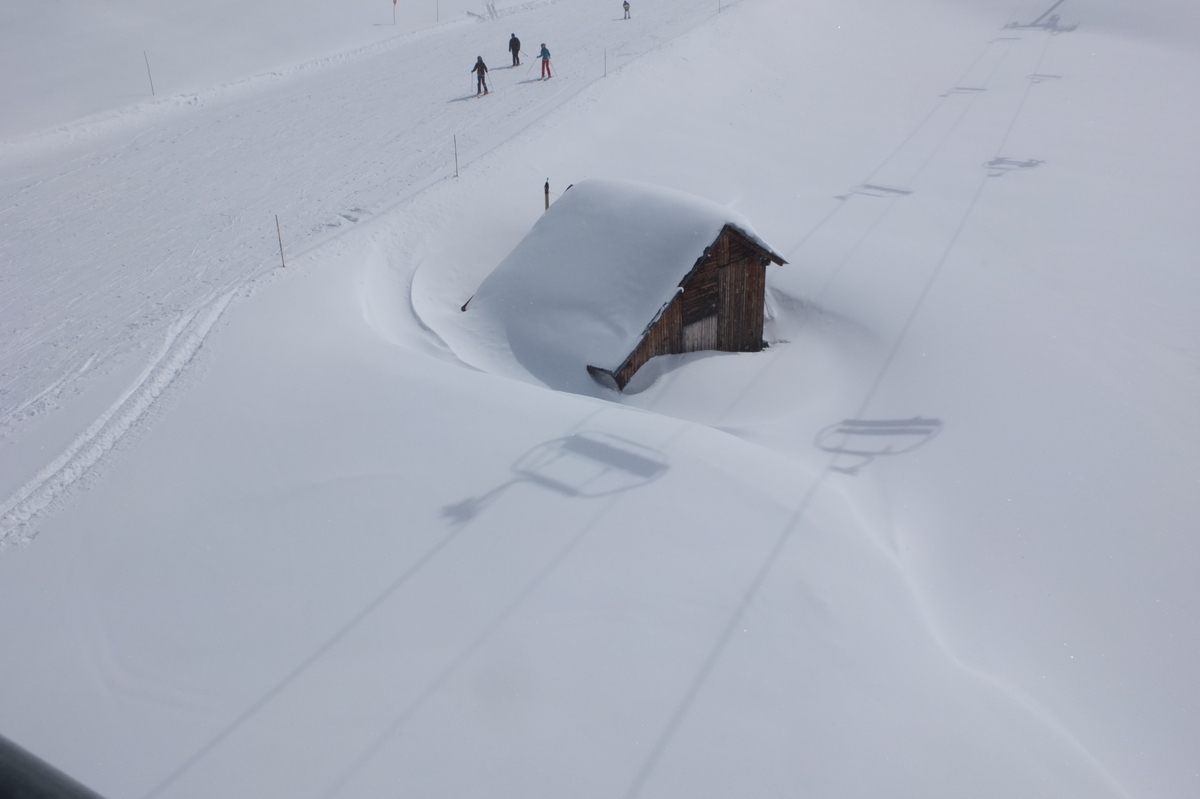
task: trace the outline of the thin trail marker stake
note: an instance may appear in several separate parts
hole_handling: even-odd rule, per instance
[[[396,23],[396,10],[397,0],[393,0],[393,24],[395,27]]]
[[[454,149],[455,171],[455,175],[456,179],[459,176],[457,151],[456,140],[456,134],[453,138]]]
[[[545,206],[545,210],[548,210],[550,202],[549,203],[549,198],[550,190],[548,177],[544,185]]]
[[[146,51],[143,51],[145,62],[147,67],[147,71],[150,84],[152,92],[152,96],[155,96],[155,91],[151,72],[150,67],[148,60],[148,55]]]
[[[284,268],[286,268],[286,262],[284,257],[284,253],[281,234],[281,229],[278,215],[275,216],[277,227],[277,233],[281,256],[281,263]]]

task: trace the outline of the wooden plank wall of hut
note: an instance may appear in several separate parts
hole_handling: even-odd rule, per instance
[[[717,350],[734,351],[761,351],[766,270],[762,260],[764,253],[731,227],[726,227],[682,286],[683,291],[675,296],[632,353],[613,375],[619,387],[623,388],[641,366],[657,355],[676,354],[684,351],[683,327],[717,314]]]
[[[720,269],[719,287],[721,308],[718,334],[719,348],[726,351],[758,351],[762,349],[763,311],[765,300],[765,267],[761,262],[760,254],[741,237],[727,228],[721,239],[727,239],[724,250],[728,255],[727,265]]]
[[[624,387],[638,369],[653,357],[664,354],[674,354],[682,351],[682,295],[677,294],[670,302],[657,321],[653,324],[639,344],[613,376],[620,388]]]
[[[718,313],[719,309],[719,277],[720,271],[716,259],[711,254],[704,259],[702,264],[686,281],[682,295],[682,324],[686,326]]]

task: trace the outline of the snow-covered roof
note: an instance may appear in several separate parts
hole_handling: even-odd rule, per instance
[[[716,203],[678,191],[631,181],[592,179],[574,185],[542,215],[528,234],[483,282],[469,304],[468,313],[485,315],[506,333],[512,353],[532,374],[557,388],[575,381],[589,363],[614,369],[638,343],[648,325],[675,294],[679,284],[727,224],[767,251],[773,251],[757,236],[745,218]]]

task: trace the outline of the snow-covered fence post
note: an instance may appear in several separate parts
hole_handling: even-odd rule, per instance
[[[150,67],[148,60],[148,54],[144,49],[143,53],[147,69],[148,76],[152,92],[152,96],[155,96],[155,91],[151,72]]]
[[[275,218],[277,226],[277,234],[281,257],[281,263],[284,268],[286,268],[286,263],[284,255],[284,251],[282,241],[280,221],[278,215],[275,215]]]

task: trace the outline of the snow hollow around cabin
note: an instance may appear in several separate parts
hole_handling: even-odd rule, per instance
[[[596,394],[596,385],[585,369],[589,364],[613,369],[629,355],[649,327],[680,289],[680,283],[727,225],[732,227],[769,252],[746,218],[714,202],[671,189],[625,180],[589,179],[572,187],[546,211],[516,248],[489,274],[465,308],[471,327],[481,336],[498,337],[524,369],[551,388],[589,394]],[[489,350],[504,352],[503,345]]]

